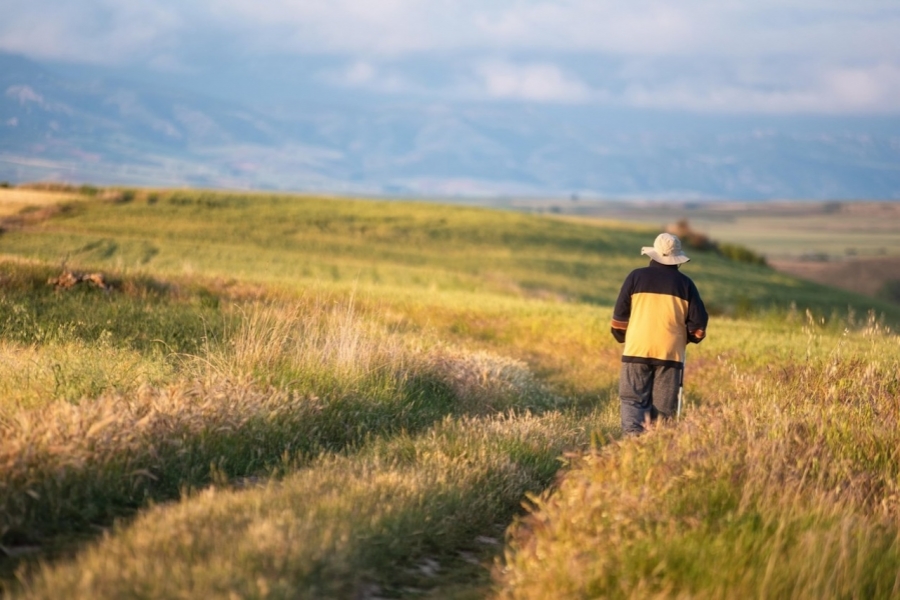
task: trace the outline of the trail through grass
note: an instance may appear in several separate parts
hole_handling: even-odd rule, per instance
[[[544,488],[558,467],[558,455],[583,438],[583,419],[554,412],[543,416],[516,415],[445,420],[424,436],[379,440],[354,456],[326,457],[280,481],[256,490],[204,492],[175,506],[154,509],[121,534],[105,540],[70,566],[45,573],[36,580],[34,591],[25,597],[53,597],[70,590],[83,597],[123,597],[140,592],[152,597],[189,596],[218,597],[232,593],[253,596],[341,598],[410,592],[431,584],[427,567],[435,571],[450,568],[468,553],[478,553],[478,538],[493,533],[499,540],[503,525],[515,512],[524,493]]]
[[[522,427],[545,427],[555,440],[511,441],[487,451],[484,436],[463,445],[459,459],[477,472],[491,462],[486,480],[444,479],[439,468],[426,478],[417,459],[397,474],[372,475],[377,479],[400,482],[400,489],[383,493],[405,495],[403,480],[425,477],[425,495],[441,505],[460,494],[469,494],[459,515],[448,515],[449,527],[493,535],[497,540],[525,490],[541,490],[558,467],[561,451],[585,445],[602,421],[611,435],[611,415],[600,419],[593,408],[566,409],[561,398],[536,380],[524,363],[489,352],[489,345],[467,351],[422,334],[439,326],[459,330],[460,318],[435,313],[422,323],[412,310],[401,324],[374,300],[364,301],[328,294],[307,297],[295,303],[219,304],[219,332],[208,332],[200,353],[178,352],[171,367],[177,375],[165,385],[118,389],[76,403],[57,401],[14,412],[3,423],[3,544],[13,549],[111,524],[112,517],[130,515],[149,501],[169,499],[213,483],[252,481],[296,472],[340,471],[341,481],[378,449],[394,445],[415,457],[421,444],[436,444],[448,452],[460,430],[484,426],[498,433],[498,443]],[[424,535],[433,541],[408,548],[406,562],[440,559],[450,569],[473,570],[459,554],[478,551],[477,535],[461,534],[437,553],[431,529],[435,511],[427,507],[403,521],[411,539]],[[291,583],[295,592],[326,584],[335,567],[329,562],[321,567],[327,574],[302,576]],[[406,577],[402,572],[376,576],[371,585],[396,589]],[[488,503],[481,521],[473,521],[465,504]],[[351,541],[369,534],[355,524],[347,535]],[[475,571],[477,585],[486,586],[487,567]],[[367,550],[353,560],[363,564],[375,557]],[[359,493],[364,496],[365,478],[360,474]],[[371,469],[380,470],[386,464],[380,458]],[[336,452],[345,458],[332,464]],[[551,309],[546,318],[560,319]],[[435,585],[429,576],[420,583]]]
[[[523,364],[487,354],[460,352],[450,348],[410,346],[361,322],[350,305],[312,302],[292,307],[250,307],[238,313],[237,331],[221,343],[212,342],[205,356],[183,356],[182,379],[162,387],[144,386],[79,403],[57,402],[27,411],[12,412],[0,425],[4,441],[0,455],[2,479],[0,483],[0,529],[3,540],[34,541],[61,531],[83,529],[93,523],[107,524],[113,516],[138,508],[148,500],[178,497],[179,490],[208,484],[213,476],[240,477],[278,470],[283,463],[297,466],[324,452],[333,452],[362,444],[370,437],[421,431],[448,415],[487,414],[508,410],[549,409],[558,401],[541,388]]]
[[[301,597],[516,597],[789,595],[889,595],[896,567],[896,457],[897,337],[886,329],[899,315],[887,305],[788,278],[767,269],[700,254],[687,268],[716,314],[707,341],[692,350],[686,380],[689,418],[636,440],[617,441],[619,348],[608,333],[610,305],[626,272],[645,263],[637,253],[657,233],[474,209],[283,196],[143,191],[72,203],[2,233],[0,353],[5,395],[0,405],[0,549],[11,556],[104,529],[103,537],[73,544],[63,560],[21,562],[17,584],[7,579],[2,586],[24,597],[212,596]],[[114,284],[110,292],[87,288],[55,292],[46,282],[63,268],[102,269]],[[489,573],[526,494],[534,500],[533,510],[510,529],[505,562]],[[547,490],[564,461],[575,465],[553,492]]]

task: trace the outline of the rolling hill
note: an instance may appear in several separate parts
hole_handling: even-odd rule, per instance
[[[198,596],[516,598],[589,595],[884,596],[898,585],[897,468],[897,308],[859,295],[803,282],[766,268],[696,251],[685,267],[714,311],[707,340],[691,349],[685,381],[685,418],[622,440],[616,399],[620,348],[607,332],[612,302],[624,275],[647,260],[638,253],[657,231],[623,223],[582,222],[471,207],[276,194],[86,188],[6,217],[0,239],[0,572],[3,593],[22,598],[89,598]],[[58,276],[65,270],[99,275],[68,288]]]

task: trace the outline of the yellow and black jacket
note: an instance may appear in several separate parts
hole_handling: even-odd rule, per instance
[[[621,362],[641,363],[682,368],[687,342],[698,343],[705,337],[708,315],[697,288],[691,279],[679,271],[677,266],[670,266],[651,261],[649,266],[632,271],[624,281],[614,309],[611,331],[616,340],[625,345]]]

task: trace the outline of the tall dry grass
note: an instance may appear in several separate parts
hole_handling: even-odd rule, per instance
[[[133,349],[119,347],[110,342],[109,336],[103,336],[97,342],[89,343],[80,340],[54,341],[39,345],[0,341],[0,419],[25,409],[33,409],[54,401],[78,402],[84,399],[95,398],[105,393],[135,393],[143,385],[160,385],[176,376],[174,366],[160,354],[145,354]]]
[[[506,565],[499,577],[503,598],[592,597],[630,598],[667,597],[718,598],[751,597],[831,598],[886,598],[900,595],[900,353],[900,339],[872,322],[866,327],[838,338],[820,336],[813,323],[806,324],[808,354],[787,362],[770,362],[759,356],[754,367],[729,365],[730,377],[700,406],[674,427],[662,427],[638,439],[622,440],[585,457],[579,466],[567,474],[558,491],[535,499],[534,511],[511,529]]]
[[[341,300],[325,295],[318,295],[293,304],[259,304],[236,308],[232,330],[224,333],[225,342],[201,357],[187,357],[197,375],[214,380],[222,378],[253,381],[257,384],[292,390],[303,389],[324,391],[331,395],[366,393],[369,401],[395,396],[402,388],[422,388],[431,394],[430,403],[439,405],[442,397],[452,398],[454,403],[448,409],[456,413],[488,414],[509,409],[546,408],[562,400],[552,397],[522,361],[483,351],[474,351],[435,341],[436,336],[420,330],[413,336],[390,333],[380,319],[361,312],[352,296]],[[369,305],[365,310],[379,315],[387,310],[382,307]]]
[[[309,383],[306,377],[313,377],[326,371],[336,380],[356,382],[373,372],[401,358],[405,352],[393,338],[380,335],[356,313],[352,299],[341,301],[325,296],[314,296],[306,301],[289,304],[258,304],[236,308],[230,331],[223,336],[226,341],[222,348],[210,349],[202,358],[206,363],[205,375],[245,378],[280,384]]]
[[[553,411],[541,415],[515,414],[445,419],[423,435],[378,439],[358,455],[328,455],[277,482],[241,490],[212,488],[173,504],[151,508],[127,528],[121,528],[67,563],[43,567],[22,592],[22,598],[113,598],[132,597],[157,598],[186,597],[362,598],[422,596],[444,572],[466,565],[471,578],[480,577],[467,562],[482,556],[485,545],[497,544],[505,522],[513,515],[523,494],[544,488],[558,467],[557,457],[567,448],[584,442],[583,419]]]
[[[598,415],[560,409],[561,400],[545,390],[523,363],[482,351],[472,352],[390,334],[359,313],[351,301],[315,297],[291,306],[260,304],[238,310],[223,341],[212,340],[204,355],[182,357],[182,369],[194,378],[164,387],[144,386],[135,394],[106,395],[80,404],[54,403],[3,422],[5,436],[2,494],[5,542],[16,543],[86,526],[147,504],[147,500],[181,497],[180,502],[150,507],[69,561],[43,566],[24,579],[18,592],[26,597],[204,596],[345,597],[405,594],[434,585],[439,574],[461,569],[485,585],[487,569],[470,563],[500,542],[502,531],[525,493],[543,490],[559,467],[561,453],[586,444]],[[243,477],[276,473],[275,478]]]
[[[338,302],[316,300],[295,306],[258,305],[239,311],[235,333],[218,342],[210,342],[204,355],[182,357],[184,379],[162,386],[144,385],[134,392],[110,393],[76,404],[62,401],[7,414],[0,421],[0,542],[10,544],[36,541],[50,535],[109,523],[112,517],[132,512],[150,501],[176,497],[185,489],[206,485],[217,478],[267,474],[304,464],[320,454],[354,448],[373,437],[421,431],[451,414],[492,414],[510,409],[549,408],[556,402],[532,377],[522,363],[484,353],[470,354],[444,347],[413,345],[371,326],[355,312],[352,301]]]

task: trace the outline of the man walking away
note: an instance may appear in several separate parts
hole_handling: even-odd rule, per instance
[[[617,341],[624,344],[619,389],[622,425],[624,434],[638,434],[643,432],[647,424],[660,418],[669,419],[676,414],[679,388],[682,382],[686,343],[700,343],[705,338],[708,315],[697,288],[691,279],[679,271],[679,265],[691,260],[683,253],[679,238],[669,233],[663,233],[656,237],[653,247],[643,247],[641,253],[652,258],[649,266],[632,271],[624,281],[614,309],[611,330]]]

